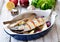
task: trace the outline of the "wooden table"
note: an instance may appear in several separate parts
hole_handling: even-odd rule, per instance
[[[3,26],[3,21],[9,20],[13,18],[13,16],[11,16],[11,14],[6,14],[7,12],[6,12],[7,10],[6,11],[4,5],[3,6],[1,11],[1,14],[0,14],[0,42],[60,42],[60,2],[59,1],[56,8],[56,11],[58,15],[58,17],[56,18],[56,21],[53,27],[52,27],[52,30],[46,35],[43,37],[36,40],[32,40],[32,41],[20,41],[20,40],[19,41],[10,36],[11,36],[5,33],[5,32],[3,28],[5,27]],[[7,0],[5,2],[6,2]],[[5,12],[4,12],[5,11]],[[4,13],[4,14],[3,14]]]

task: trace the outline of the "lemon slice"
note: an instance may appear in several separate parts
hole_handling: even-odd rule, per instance
[[[11,11],[14,7],[15,9],[15,4],[14,3],[9,1],[6,5],[7,9]]]

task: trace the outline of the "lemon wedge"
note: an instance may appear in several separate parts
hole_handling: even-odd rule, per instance
[[[15,9],[15,4],[14,3],[9,1],[6,5],[7,9],[11,11],[14,7]]]

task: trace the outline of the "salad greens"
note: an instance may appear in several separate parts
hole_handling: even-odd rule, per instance
[[[31,5],[36,6],[34,7],[39,8],[43,10],[50,9],[53,7],[55,7],[56,1],[57,0],[32,0],[32,1]]]

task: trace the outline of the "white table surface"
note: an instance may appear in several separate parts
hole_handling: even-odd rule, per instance
[[[55,25],[53,26],[52,30],[45,36],[36,40],[32,40],[32,41],[20,41],[20,40],[19,41],[15,39],[9,35],[5,33],[3,28],[5,27],[3,26],[3,21],[9,20],[13,18],[13,16],[11,16],[11,14],[7,14],[7,12],[6,13],[7,10],[5,6],[5,4],[8,0],[0,0],[0,42],[60,42],[60,23],[59,22],[60,22],[60,2],[58,4],[56,8],[56,11],[58,15],[58,17],[56,19]],[[2,4],[2,3],[4,3]],[[60,0],[59,0],[60,1]],[[1,2],[2,2],[2,3]],[[9,11],[8,11],[9,12]]]

